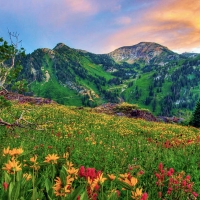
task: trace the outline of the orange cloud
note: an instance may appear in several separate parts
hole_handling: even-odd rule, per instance
[[[156,42],[168,47],[169,48],[178,51],[183,51],[187,49],[192,49],[200,47],[200,0],[170,0],[158,4],[149,10],[141,11],[136,17],[133,12],[132,17],[136,20],[135,24],[130,25],[129,27],[123,28],[109,37],[105,44],[108,52],[113,50],[121,46],[133,45],[138,43],[142,41],[147,41]]]

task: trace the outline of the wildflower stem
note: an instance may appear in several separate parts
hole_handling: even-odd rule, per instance
[[[101,186],[102,190],[101,194],[102,192],[102,200],[103,198],[103,183]]]
[[[16,175],[15,168],[14,171],[14,182],[15,184]]]
[[[32,178],[33,188],[33,200],[35,200],[35,177],[34,166],[33,168],[33,174]]]

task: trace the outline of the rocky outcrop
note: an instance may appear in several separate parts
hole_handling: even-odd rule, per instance
[[[6,92],[5,90],[1,90],[0,92],[0,96],[4,96],[5,99],[13,101],[17,101],[19,103],[28,103],[40,105],[41,104],[48,104],[55,103],[55,102],[49,99],[39,97],[25,96],[24,95],[10,92]]]
[[[155,116],[150,112],[148,110],[136,108],[134,109],[126,109],[119,111],[117,108],[122,105],[120,104],[111,103],[107,103],[92,109],[96,112],[99,113],[103,113],[111,115],[115,115],[121,117],[125,117],[139,119],[143,119],[147,121],[161,122],[170,123],[180,123],[184,121],[184,119],[183,118],[173,117],[159,116],[157,117]]]
[[[138,118],[143,119],[149,121],[158,121],[158,119],[152,114],[149,111],[140,109],[124,110],[123,109],[121,110],[117,109],[120,104],[111,103],[107,103],[95,108],[94,111],[100,113],[105,113],[110,115],[123,116],[131,118]]]
[[[117,62],[124,62],[133,63],[136,61],[142,60],[146,62],[144,63],[150,63],[151,60],[155,61],[153,62],[158,64],[162,59],[162,61],[169,60],[178,59],[179,57],[179,55],[171,51],[166,47],[163,46],[156,43],[148,42],[142,42],[138,44],[131,46],[127,46],[119,48],[108,54],[110,56]]]

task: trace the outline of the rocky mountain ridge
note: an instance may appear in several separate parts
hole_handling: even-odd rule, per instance
[[[145,61],[145,63],[149,64],[152,60],[154,64],[155,63],[158,64],[161,62],[172,60],[177,60],[181,57],[178,54],[159,44],[150,42],[141,42],[137,44],[132,46],[127,46],[121,47],[108,54],[110,56],[117,62],[125,62],[123,61],[130,63],[130,64],[140,60]]]

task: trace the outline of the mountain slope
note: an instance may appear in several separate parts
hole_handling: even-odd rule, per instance
[[[64,44],[60,43],[52,50],[44,48],[35,50],[32,54],[29,54],[22,60],[23,70],[22,76],[28,80],[32,91],[34,95],[40,96],[52,99],[62,104],[79,106],[83,105],[90,106],[95,106],[107,102],[113,102],[126,101],[130,103],[139,104],[140,107],[144,107],[149,109],[158,115],[168,115],[166,116],[176,115],[185,116],[186,112],[193,110],[199,97],[200,87],[200,54],[178,54],[171,51],[167,48],[155,43],[142,42],[138,44],[128,47],[122,47],[108,54],[95,54],[85,51],[70,48]]]

